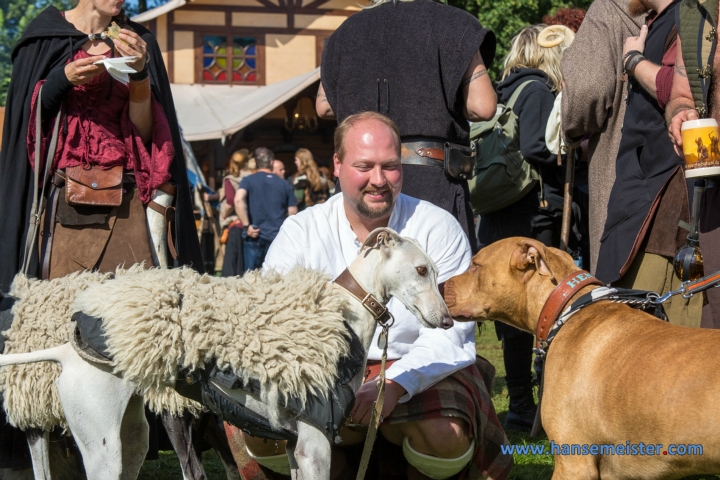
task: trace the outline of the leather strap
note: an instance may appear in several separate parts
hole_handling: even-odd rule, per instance
[[[49,206],[50,215],[45,214],[44,223],[44,240],[41,248],[42,268],[41,275],[43,280],[48,280],[50,273],[50,265],[55,224],[55,218],[57,210],[57,205],[61,188],[62,187],[58,187],[53,181],[53,185],[48,196],[48,204],[46,207],[46,213]]]
[[[394,323],[394,319],[385,305],[376,299],[373,295],[366,292],[357,282],[349,270],[345,269],[333,282],[344,289],[358,300],[373,316],[376,321],[381,325],[382,329],[378,339],[378,347],[382,349],[382,353],[379,377],[377,382],[378,396],[373,406],[369,428],[365,441],[356,480],[363,480],[368,467],[373,445],[379,426],[382,421],[382,414],[385,392],[385,377],[388,341],[388,329]]]
[[[542,348],[542,344],[546,341],[552,325],[559,317],[563,310],[573,297],[585,286],[591,285],[604,286],[602,282],[594,277],[587,271],[581,270],[572,273],[561,281],[553,290],[542,308],[537,324],[535,333],[536,337],[536,348]]]
[[[378,395],[376,402],[373,405],[368,431],[363,448],[363,451],[356,478],[356,480],[363,480],[368,468],[373,446],[380,424],[383,420],[382,411],[384,404],[386,377],[385,378],[387,355],[387,342],[382,353],[379,377],[377,381]]]
[[[177,187],[174,185],[168,182],[158,185],[157,189],[165,193],[174,197],[176,196]]]
[[[173,259],[177,260],[177,253],[174,245],[172,224],[175,219],[175,206],[164,207],[154,201],[150,201],[147,206],[153,210],[163,215],[167,223],[167,242],[169,251]]]
[[[415,151],[418,156],[423,157],[434,159],[440,161],[444,161],[444,149],[432,148],[420,148]]]
[[[35,157],[33,191],[33,199],[31,208],[23,258],[22,271],[24,274],[28,274],[33,253],[37,240],[40,219],[42,215],[44,207],[42,200],[43,190],[45,189],[50,173],[56,150],[62,109],[56,116],[47,153],[45,160],[45,166],[42,178],[40,176],[41,159],[43,151],[42,146],[43,135],[41,114],[42,106],[42,85],[37,95],[35,135]]]
[[[379,377],[381,368],[382,362],[381,360],[367,360],[364,376],[363,383],[366,383],[370,381],[375,380]],[[391,360],[386,360],[386,368],[388,368],[399,359],[395,359]]]
[[[430,166],[442,168],[445,160],[444,143],[432,141],[412,141],[401,143],[401,164]]]
[[[376,299],[373,295],[366,292],[357,282],[347,268],[334,280],[335,284],[339,285],[359,300],[364,307],[372,314],[375,320],[381,323],[385,323],[389,317],[389,312],[386,306]]]

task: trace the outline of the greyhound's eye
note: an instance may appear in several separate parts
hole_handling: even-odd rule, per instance
[[[418,266],[420,267],[416,267],[416,269],[419,275],[424,276],[426,276],[428,272],[427,267],[425,266]]]

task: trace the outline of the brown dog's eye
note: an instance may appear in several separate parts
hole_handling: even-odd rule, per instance
[[[427,269],[427,267],[423,266],[418,266],[420,267],[416,267],[416,269],[419,275],[424,276],[426,276],[428,272]]]

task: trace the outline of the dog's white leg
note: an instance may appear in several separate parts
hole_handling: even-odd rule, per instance
[[[295,453],[296,443],[288,441],[286,444],[286,453],[288,457],[291,470],[291,480],[300,480],[302,477],[299,469],[298,464],[295,458]]]
[[[149,446],[149,427],[145,415],[143,398],[133,394],[128,404],[122,422],[121,430],[122,458],[122,480],[135,480],[137,477],[145,459]]]
[[[298,440],[294,450],[294,458],[302,475],[301,480],[329,480],[331,467],[331,444],[324,434],[314,426],[299,419],[298,424]]]
[[[121,429],[125,412],[135,389],[134,385],[113,374],[108,366],[90,363],[81,358],[70,345],[66,343],[62,358],[62,373],[56,381],[60,399],[68,424],[82,454],[88,479],[104,479],[111,480],[136,477],[137,472],[127,472],[127,476],[123,475],[123,451],[121,441]],[[147,453],[147,430],[139,432],[145,437],[133,439],[142,444],[136,449]]]
[[[35,480],[51,480],[49,453],[49,432],[35,429],[28,429],[25,432],[30,450],[34,475]]]
[[[192,419],[191,415],[186,413],[181,417],[173,416],[164,411],[161,417],[169,438],[178,457],[183,474],[183,480],[203,480],[207,478],[203,468],[201,459],[198,451],[194,448],[193,441],[193,436]]]

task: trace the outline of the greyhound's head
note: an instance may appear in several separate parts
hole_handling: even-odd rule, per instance
[[[399,236],[394,230],[387,228],[378,228],[371,232],[364,243],[359,256],[349,268],[359,283],[369,292],[385,303],[392,297],[396,298],[427,327],[432,328],[440,327],[446,329],[452,327],[453,321],[438,289],[437,276],[437,269],[434,263],[417,242],[409,238]]]

